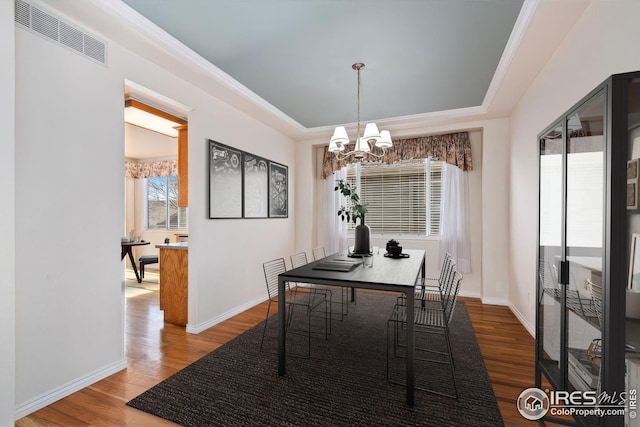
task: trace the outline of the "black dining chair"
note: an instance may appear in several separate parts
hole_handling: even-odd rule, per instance
[[[416,359],[427,362],[448,365],[450,369],[452,389],[451,393],[441,388],[432,388],[416,384],[416,389],[456,399],[458,395],[456,383],[454,361],[450,338],[449,325],[453,315],[463,276],[459,272],[454,271],[451,285],[447,287],[442,295],[442,300],[437,304],[416,305],[414,309],[414,322],[416,342],[420,334],[434,334],[443,336],[445,341],[444,348],[433,348],[436,340],[430,339],[420,340],[427,343],[432,347],[420,347],[416,345]],[[406,328],[407,318],[406,305],[396,304],[388,320],[387,327],[387,381],[397,384],[403,384],[392,379],[390,375],[390,365],[389,361],[391,352],[389,348],[390,334],[390,326],[393,325],[393,354],[396,358],[400,356],[398,349],[402,347],[400,330]],[[419,357],[424,353],[441,355],[434,358]]]
[[[342,321],[348,313],[349,303],[348,305],[349,297],[349,288],[345,287],[335,287],[329,286],[328,288],[340,293],[340,301],[332,301],[332,304],[338,305],[340,306],[340,310],[333,310],[333,305],[332,306],[332,317]],[[326,253],[324,247],[318,247],[313,249],[312,254],[313,252],[314,261],[316,261],[326,257]],[[333,314],[339,314],[339,317],[334,317]]]
[[[329,308],[325,293],[319,292],[300,292],[290,289],[288,281],[286,284],[286,307],[287,311],[286,322],[286,332],[307,334],[308,340],[306,358],[310,358],[311,352],[311,340],[312,336],[323,336],[326,341],[329,331]],[[278,303],[278,275],[282,273],[286,272],[286,265],[283,258],[279,258],[264,263],[263,267],[269,300],[260,347],[261,352],[263,350],[265,337],[270,316],[270,311],[272,303]],[[296,328],[293,324],[294,312],[296,308],[304,310],[307,318],[307,329]],[[316,312],[321,312],[324,308],[324,331],[312,331],[312,315]]]
[[[317,247],[312,250],[313,257],[315,261],[316,261],[325,257],[326,257],[326,255],[324,247]]]
[[[441,267],[439,277],[435,278],[423,277],[419,278],[416,283],[414,297],[416,302],[423,306],[428,302],[439,302],[443,300],[443,295],[447,292],[447,288],[452,284],[454,277],[454,273],[456,269],[456,264],[449,253],[446,252]],[[398,304],[404,305],[406,296],[403,292],[398,298]]]
[[[330,319],[334,319],[333,302],[333,297],[334,291],[340,291],[343,289],[341,287],[337,287],[315,284],[301,283],[297,283],[297,287],[304,290],[304,289],[311,290],[318,292],[324,292],[326,296],[329,300],[330,314]],[[292,266],[292,268],[296,268],[307,264],[308,260],[305,252],[300,252],[295,254],[290,257]],[[343,320],[342,309],[339,311],[340,315],[337,319]],[[330,327],[331,330],[331,324]]]

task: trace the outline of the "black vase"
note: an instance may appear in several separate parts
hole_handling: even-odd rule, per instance
[[[354,254],[370,254],[370,228],[365,224],[360,224],[355,227],[355,237]]]

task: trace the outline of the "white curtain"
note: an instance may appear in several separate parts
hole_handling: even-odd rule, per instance
[[[341,179],[346,179],[346,167],[337,171],[331,176],[322,181],[323,185],[322,205],[321,236],[321,246],[324,246],[327,255],[335,253],[346,248],[347,227],[347,223],[341,220],[337,213],[339,208],[344,202],[343,197],[338,191],[334,191],[337,181]]]
[[[469,194],[468,175],[458,167],[446,164],[443,171],[444,181],[441,204],[440,245],[440,260],[444,260],[444,254],[448,252],[457,264],[457,270],[463,273],[471,273],[469,229]]]

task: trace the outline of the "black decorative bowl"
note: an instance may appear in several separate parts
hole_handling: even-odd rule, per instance
[[[402,252],[403,247],[401,246],[389,246],[387,250],[388,250],[388,253],[392,255],[394,257],[399,257]]]

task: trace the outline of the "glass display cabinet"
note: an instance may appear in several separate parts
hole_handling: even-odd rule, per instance
[[[640,387],[640,117],[640,72],[612,75],[538,136],[539,207],[537,274],[536,359],[536,387],[546,393],[548,400],[544,417],[539,421],[571,425],[640,426],[640,410],[636,411],[635,391]]]

